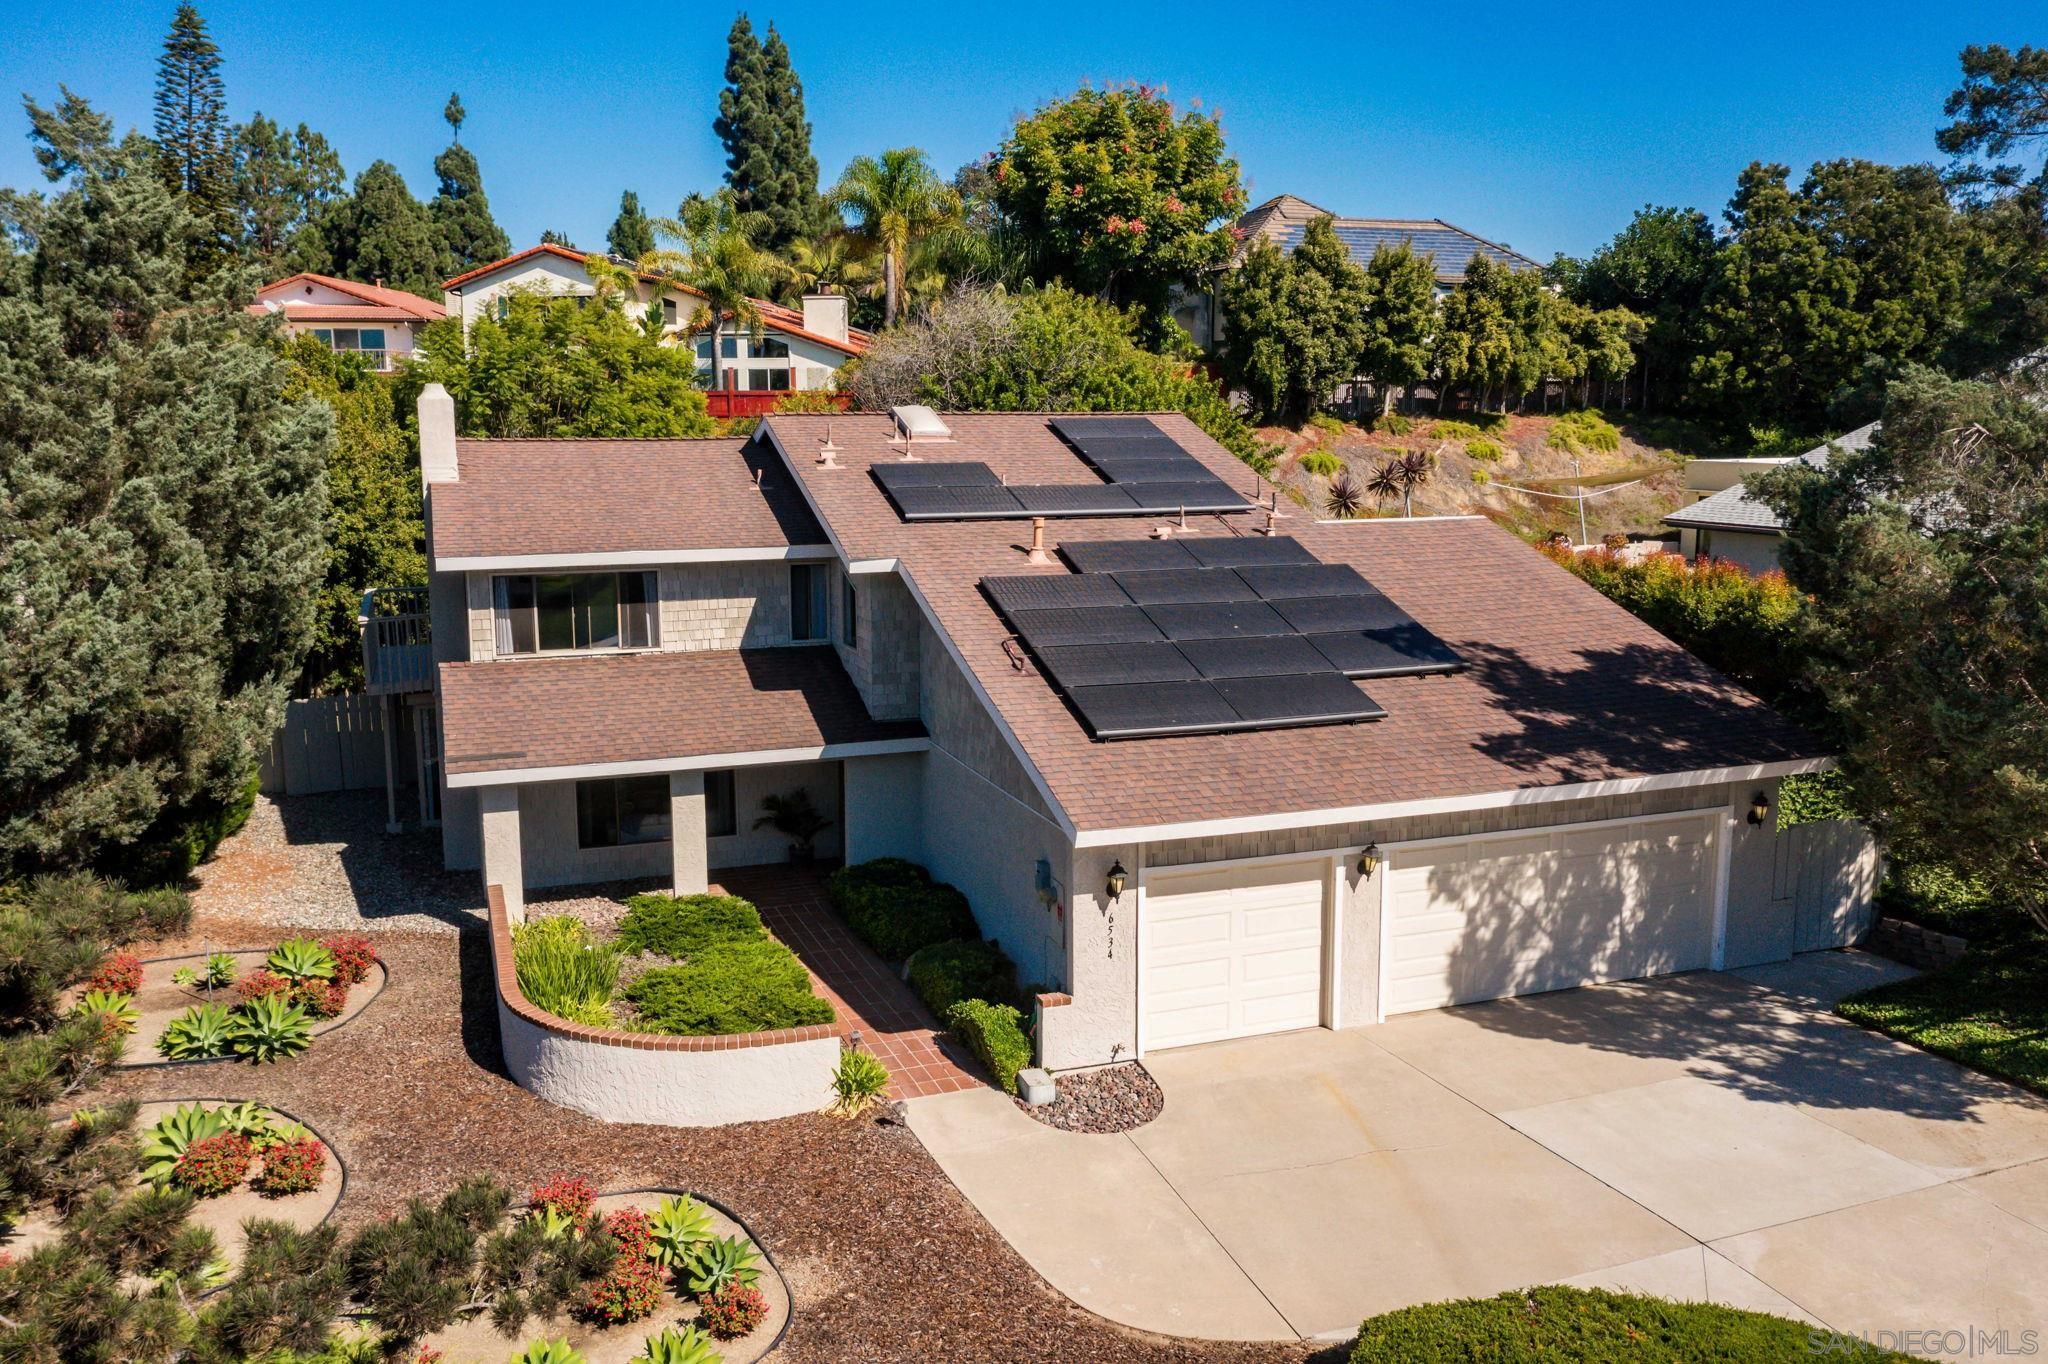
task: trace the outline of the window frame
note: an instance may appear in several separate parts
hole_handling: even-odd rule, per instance
[[[660,650],[661,642],[659,573],[651,569],[618,571],[556,574],[499,574],[492,577],[492,607],[494,654],[501,658]],[[560,626],[568,626],[568,644],[561,643]],[[601,621],[608,615],[609,630],[601,634]],[[609,582],[608,594],[597,585]]]
[[[844,643],[849,647],[858,647],[859,641],[858,618],[858,594],[851,574],[843,576],[842,609],[842,632]]]
[[[583,850],[640,846],[673,841],[673,820],[669,778],[665,773],[640,776],[589,779],[576,782],[578,849]],[[628,811],[635,826],[628,834]]]
[[[793,643],[817,643],[830,641],[830,605],[829,584],[824,563],[791,563],[789,579],[790,607],[790,638]]]
[[[738,835],[738,820],[735,773],[733,769],[716,769],[703,772],[706,838],[731,837]]]

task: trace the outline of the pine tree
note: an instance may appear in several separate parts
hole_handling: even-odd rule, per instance
[[[398,171],[389,162],[378,160],[358,175],[352,195],[336,202],[319,222],[321,237],[332,261],[332,272],[365,283],[378,282],[436,299],[440,297],[440,281],[457,272],[434,214],[412,195]]]
[[[451,93],[443,111],[443,117],[451,125],[452,139],[458,146],[460,141],[460,129],[466,118],[466,111],[458,93]]]
[[[738,16],[728,35],[728,55],[715,130],[727,152],[727,184],[740,211],[763,214],[766,224],[760,245],[779,253],[791,241],[818,231],[825,222],[818,189],[818,166],[810,148],[810,126],[805,117],[801,85],[791,64],[787,47],[771,24],[766,41],[757,39],[745,13]]]
[[[655,241],[650,219],[644,213],[636,192],[627,189],[622,195],[618,214],[607,234],[607,250],[615,257],[636,261],[654,250]]]
[[[295,133],[286,133],[279,125],[259,113],[235,131],[235,195],[241,248],[269,277],[278,274],[295,238],[344,190],[346,182],[341,162],[323,136],[301,123]]]
[[[195,266],[203,272],[209,261],[225,253],[234,231],[233,156],[232,134],[226,113],[220,54],[196,8],[188,2],[179,5],[158,62],[154,131],[166,184],[185,196],[204,233]]]
[[[434,168],[439,179],[439,190],[429,206],[454,273],[503,258],[511,252],[509,239],[493,218],[482,186],[480,169],[473,153],[456,142],[435,158]]]
[[[157,152],[136,135],[112,146],[80,103],[77,117],[29,108],[45,150],[64,144],[73,167],[29,255],[0,277],[0,481],[9,532],[0,541],[0,879],[34,868],[101,862],[130,869],[152,844],[183,845],[190,819],[223,808],[248,780],[258,748],[269,741],[307,642],[323,560],[321,534],[330,415],[322,405],[284,400],[278,359],[240,305],[243,279],[193,293],[186,284],[190,252],[210,245],[210,233],[151,169]]]

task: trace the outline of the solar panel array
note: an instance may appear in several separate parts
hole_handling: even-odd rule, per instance
[[[1217,537],[1079,542],[1061,547],[1076,573],[984,577],[981,587],[1099,740],[1372,720],[1386,714],[1351,679],[1449,672],[1465,666],[1458,655],[1346,565],[1324,564],[1291,537]]]
[[[1091,484],[1007,484],[984,463],[905,461],[875,464],[870,471],[906,521],[956,520],[1248,512],[1255,506],[1145,417],[1061,417],[1051,425],[1107,482]]]
[[[1436,273],[1457,278],[1467,272],[1473,257],[1482,254],[1511,269],[1531,269],[1531,262],[1450,225],[1420,225],[1404,223],[1367,223],[1347,224],[1339,220],[1334,231],[1355,264],[1367,265],[1376,248],[1406,245],[1418,255],[1432,257]],[[1283,252],[1291,254],[1305,237],[1306,224],[1287,225],[1279,234],[1278,245]]]

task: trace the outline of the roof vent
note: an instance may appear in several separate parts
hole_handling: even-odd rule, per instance
[[[951,439],[950,430],[931,407],[920,405],[900,405],[890,409],[898,433],[891,443],[905,445],[946,441]]]

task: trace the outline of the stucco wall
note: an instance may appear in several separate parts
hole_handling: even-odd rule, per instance
[[[926,860],[923,788],[925,753],[905,753],[846,759],[843,765],[844,776],[846,861],[855,864],[887,855],[922,863]]]
[[[1679,552],[1690,559],[1702,553],[1714,558],[1728,560],[1752,573],[1762,573],[1778,569],[1781,537],[1771,534],[1723,530],[1703,530],[1680,528]]]

